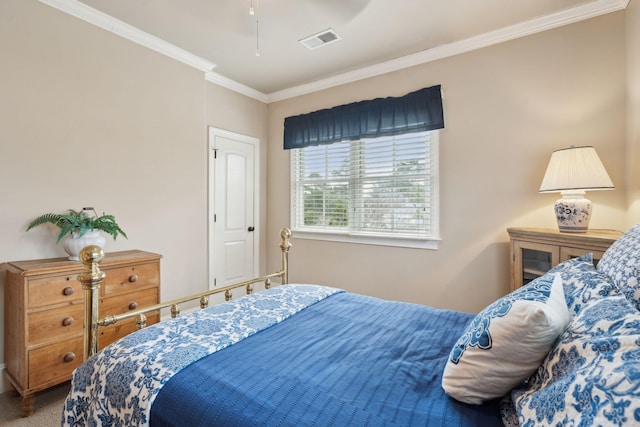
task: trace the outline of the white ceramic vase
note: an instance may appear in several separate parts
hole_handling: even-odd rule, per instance
[[[65,237],[62,242],[64,249],[69,255],[69,260],[79,261],[79,252],[85,247],[91,245],[95,245],[103,249],[106,242],[105,238],[99,230],[87,231],[83,236],[78,237],[78,233],[73,232]]]

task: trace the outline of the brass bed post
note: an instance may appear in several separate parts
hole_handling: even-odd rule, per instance
[[[84,291],[84,361],[97,352],[98,348],[98,326],[99,314],[98,310],[99,296],[99,289],[106,275],[107,274],[99,269],[99,263],[104,259],[104,254],[101,248],[92,244],[82,249],[80,253],[80,259],[84,265],[84,271],[78,277]]]
[[[288,254],[290,249],[292,245],[291,244],[290,239],[292,235],[291,231],[288,228],[282,229],[280,234],[282,239],[281,247],[282,263],[282,270],[283,274],[282,279],[282,283],[283,285],[288,283]]]

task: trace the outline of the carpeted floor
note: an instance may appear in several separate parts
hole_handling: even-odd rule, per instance
[[[16,391],[10,391],[0,395],[0,426],[7,427],[43,427],[60,426],[62,410],[63,404],[70,387],[69,383],[67,382],[36,394],[36,399],[34,407],[34,414],[26,418],[21,418],[22,410],[22,398]]]

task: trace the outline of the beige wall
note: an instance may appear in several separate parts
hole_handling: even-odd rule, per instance
[[[26,233],[26,225],[39,214],[89,206],[115,215],[130,239],[108,240],[105,252],[137,248],[162,254],[162,299],[166,300],[202,291],[207,287],[207,129],[209,125],[252,136],[266,143],[266,105],[206,82],[203,73],[33,0],[1,0],[0,5],[0,51],[3,57],[0,72],[0,195],[0,262],[65,256],[62,246],[55,244],[56,230],[41,226]],[[261,189],[263,231],[266,223],[266,190]],[[0,274],[0,313],[4,310],[4,276]],[[266,181],[266,147],[262,147],[261,171]],[[4,360],[3,339],[0,339],[0,368]],[[0,331],[4,329],[4,315],[0,314]]]
[[[440,134],[441,246],[437,251],[297,240],[291,253],[291,281],[325,283],[357,292],[474,312],[508,291],[508,226],[556,227],[552,206],[557,195],[536,193],[552,150],[575,144],[594,145],[617,187],[616,191],[588,193],[595,206],[591,228],[626,228],[625,181],[625,14],[620,12],[498,45],[362,81],[269,105],[269,184],[268,229],[274,229],[289,224],[289,154],[282,149],[282,122],[285,117],[359,100],[398,95],[436,84],[442,84],[446,128]],[[269,246],[277,242],[272,237]]]
[[[626,39],[627,77],[627,158],[626,166],[627,172],[629,211],[629,217],[628,221],[630,225],[640,223],[640,5],[639,0],[632,0],[626,10]]]

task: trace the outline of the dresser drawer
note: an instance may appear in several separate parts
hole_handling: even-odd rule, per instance
[[[150,287],[158,287],[160,282],[159,271],[159,263],[148,263],[146,264],[135,265],[123,267],[104,269],[106,276],[102,286],[102,295],[108,296],[131,292],[141,288]]]
[[[102,318],[111,314],[120,314],[157,304],[159,301],[159,288],[149,288],[137,292],[101,298],[99,309],[99,317]],[[109,326],[99,328],[99,348],[102,349],[107,345],[128,334],[137,330],[136,322],[138,318],[134,317]],[[147,326],[159,322],[159,313],[155,311],[146,314],[147,320]]]
[[[53,385],[65,381],[69,379],[73,370],[81,364],[83,360],[83,337],[76,338],[67,340],[29,351],[29,387],[36,387],[46,384]]]
[[[99,328],[98,346],[100,350],[117,340],[125,336],[138,330],[136,322],[137,318],[131,318],[103,328]],[[159,315],[153,312],[147,314],[146,326],[149,326],[159,322]]]
[[[34,345],[54,339],[58,341],[74,334],[78,334],[82,335],[83,329],[84,307],[83,303],[77,303],[72,305],[34,312],[30,314],[28,325],[29,334],[28,345]]]
[[[78,273],[58,276],[34,278],[29,280],[28,287],[28,308],[34,308],[41,307],[53,304],[64,303],[71,303],[83,300],[82,284],[76,280]]]
[[[99,317],[102,318],[107,315],[112,314],[119,314],[157,304],[159,299],[159,288],[149,288],[140,291],[101,298],[99,306]]]

